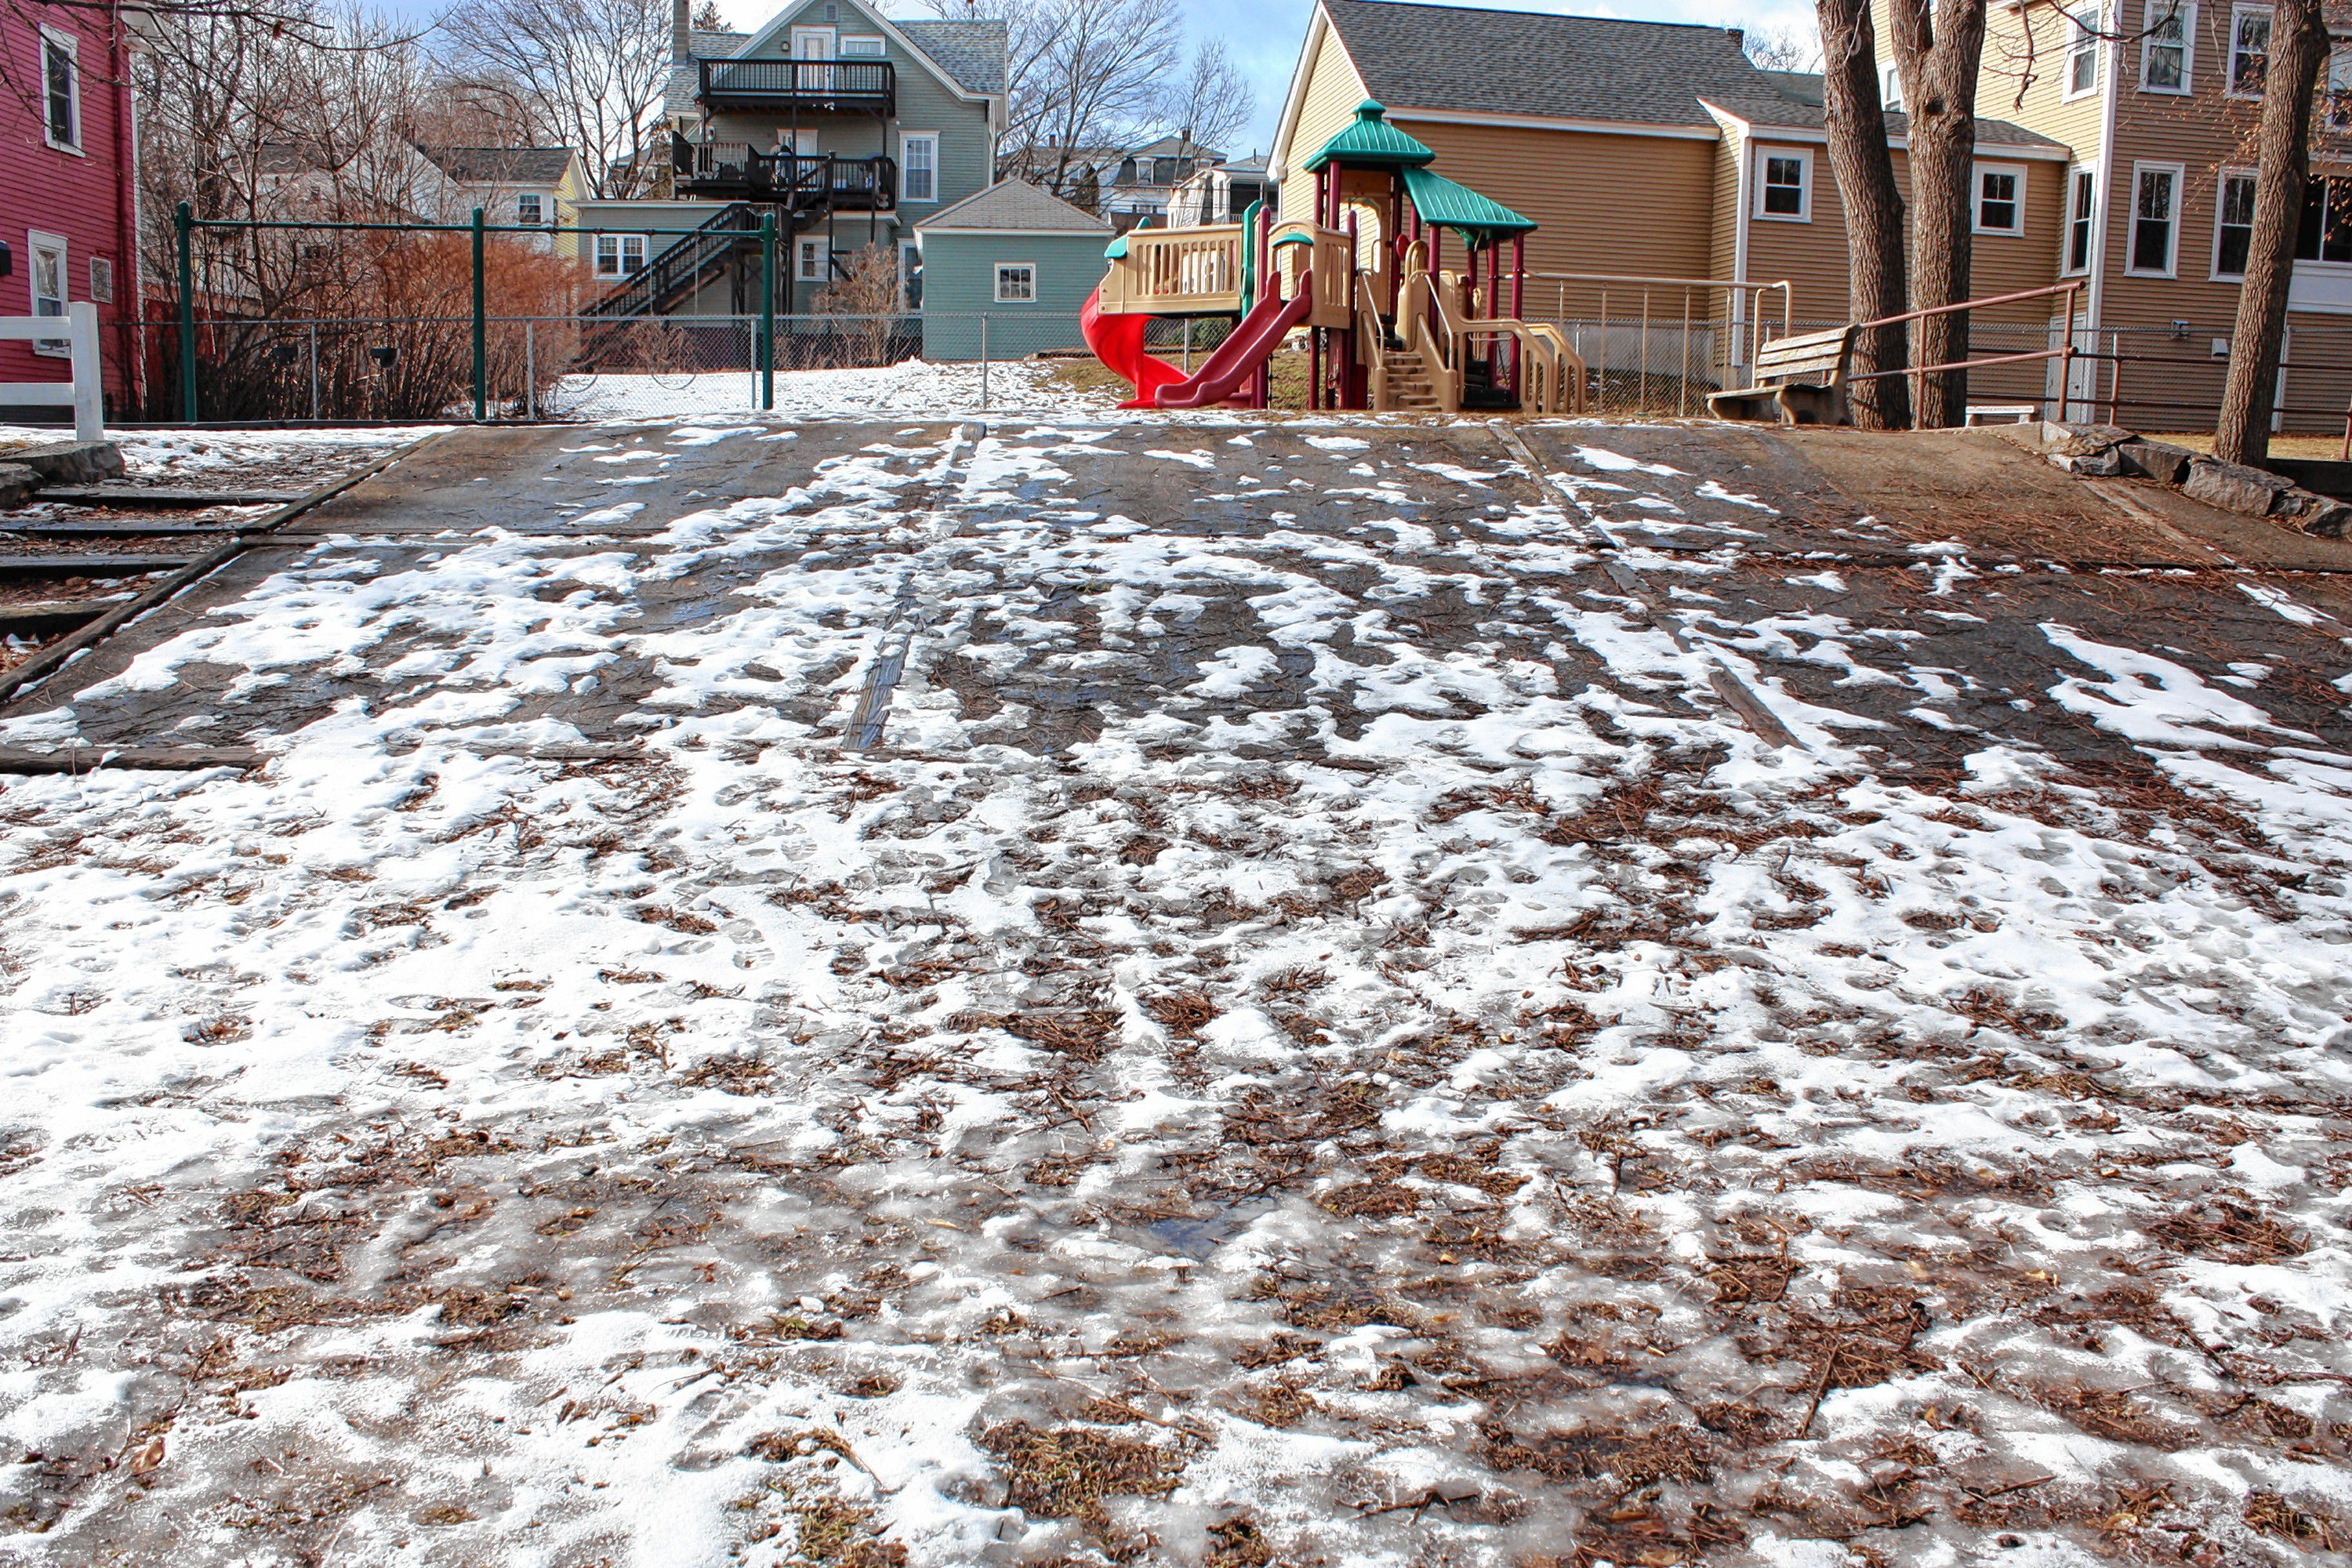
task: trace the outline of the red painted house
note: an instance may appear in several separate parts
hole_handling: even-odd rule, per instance
[[[138,298],[135,137],[125,22],[116,6],[13,0],[0,6],[0,245],[6,246],[7,275],[0,278],[0,316],[62,314],[68,301],[94,300],[100,311],[107,403],[111,410],[127,410],[133,402],[141,359],[133,325]],[[0,383],[64,380],[64,359],[45,353],[45,345],[0,342]],[[0,420],[32,415],[54,421],[58,410],[0,410]]]

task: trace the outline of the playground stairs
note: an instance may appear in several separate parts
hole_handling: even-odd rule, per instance
[[[1419,350],[1391,349],[1385,354],[1387,402],[1393,411],[1407,413],[1437,413],[1442,409],[1427,359]]]

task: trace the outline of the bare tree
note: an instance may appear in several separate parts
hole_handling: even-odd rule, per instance
[[[848,363],[868,367],[889,363],[893,331],[901,309],[902,285],[899,259],[894,246],[885,243],[864,247],[851,256],[844,268],[812,301],[816,314],[842,319],[834,325],[834,337],[852,355]]]
[[[2257,167],[2253,224],[2216,433],[2215,454],[2227,461],[2259,464],[2267,458],[2295,244],[2308,176],[2313,114],[2318,79],[2332,46],[2321,0],[2274,0],[2262,113],[2256,136]]]
[[[1760,69],[1796,72],[1811,72],[1821,69],[1822,52],[1816,34],[1793,26],[1747,29],[1742,37],[1742,47],[1750,62]]]
[[[1856,321],[1875,320],[1906,311],[1904,204],[1894,174],[1880,88],[1870,0],[1816,0],[1824,62],[1824,102],[1830,160],[1845,213],[1849,266],[1849,311]],[[1900,374],[1854,382],[1849,399],[1856,424],[1867,428],[1900,428],[1909,424],[1908,392]],[[1855,344],[1853,370],[1858,375],[1901,369],[1906,363],[1906,333],[1897,325],[1865,331]]]
[[[1912,230],[1910,287],[1916,309],[1964,303],[1969,297],[1972,258],[1976,96],[1987,23],[1985,0],[1889,0],[1889,25],[1907,119]],[[1968,358],[1969,312],[1957,310],[1921,319],[1913,338],[1917,363],[1927,366],[1955,364]],[[1922,428],[1964,425],[1967,372],[1950,369],[1922,375],[1916,420]]]
[[[1256,111],[1254,89],[1232,60],[1222,38],[1211,37],[1197,45],[1186,73],[1167,89],[1161,111],[1163,122],[1171,128],[1178,142],[1179,175],[1184,174],[1183,162],[1204,151],[1215,149],[1239,133]]]
[[[665,0],[466,0],[444,23],[448,64],[461,74],[514,83],[533,142],[578,149],[593,195],[625,199],[645,194],[658,178],[663,130],[662,100],[670,67],[670,8]]]
[[[1090,154],[1129,143],[1159,120],[1167,103],[1167,82],[1181,69],[1184,56],[1177,0],[929,0],[938,13],[961,18],[992,17],[1005,21],[1008,33],[1008,115],[997,162],[999,174],[1029,178],[1060,195],[1070,191]]]

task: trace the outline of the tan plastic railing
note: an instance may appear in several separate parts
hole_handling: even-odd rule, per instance
[[[1098,294],[1098,308],[1104,314],[1239,311],[1243,270],[1243,227],[1238,224],[1160,231],[1138,229],[1127,235],[1128,253],[1113,261]]]

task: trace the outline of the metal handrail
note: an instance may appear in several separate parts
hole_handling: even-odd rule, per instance
[[[699,274],[715,258],[723,256],[743,243],[736,225],[749,216],[742,204],[730,204],[700,227],[667,247],[604,297],[587,306],[583,314],[602,318],[624,317],[641,313],[679,283],[681,271],[688,279]]]
[[[2059,402],[2061,405],[2076,401],[2072,393],[2072,363],[2084,352],[2075,348],[2075,300],[2084,283],[2078,279],[2024,290],[1920,309],[1852,324],[1856,332],[1938,316],[2036,299],[2063,295],[2067,300],[2061,347],[1965,359],[1933,365],[1906,365],[1846,376],[1848,382],[1865,382],[1904,374],[1913,378],[1915,406],[1927,374],[2010,363],[2054,360],[2061,361]]]

